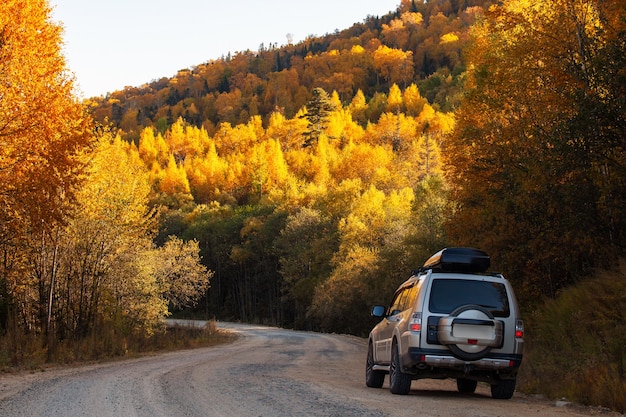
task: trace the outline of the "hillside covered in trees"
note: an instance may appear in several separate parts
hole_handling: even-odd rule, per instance
[[[404,0],[394,14],[379,17],[371,16],[347,29],[320,37],[311,37],[300,43],[283,46],[261,45],[258,51],[238,51],[228,56],[206,62],[189,69],[181,69],[174,78],[164,78],[136,87],[131,87],[89,101],[95,119],[102,122],[107,120],[123,131],[127,137],[136,140],[142,127],[153,126],[162,133],[180,117],[193,126],[205,128],[212,136],[222,123],[246,124],[252,116],[260,116],[266,125],[271,113],[278,112],[288,118],[294,117],[306,104],[315,88],[322,88],[330,94],[335,91],[344,105],[362,94],[367,103],[360,113],[352,117],[363,126],[369,121],[375,122],[385,110],[386,95],[393,83],[403,89],[415,83],[424,98],[439,110],[448,112],[458,106],[461,94],[461,83],[465,69],[462,52],[469,39],[468,30],[478,14],[494,2],[485,0],[452,0],[427,2]]]
[[[491,254],[494,266],[512,280],[527,316],[527,341],[537,355],[528,367],[528,389],[537,389],[557,378],[565,383],[551,395],[571,395],[620,409],[626,402],[623,388],[625,336],[611,334],[624,320],[624,309],[605,307],[581,318],[578,305],[593,305],[593,291],[575,291],[581,282],[601,288],[598,294],[622,294],[624,273],[614,272],[603,286],[588,278],[599,268],[619,268],[626,239],[626,156],[624,152],[626,125],[626,6],[619,0],[508,0],[500,2],[473,0],[403,0],[394,14],[368,18],[348,29],[293,45],[260,47],[258,51],[245,51],[179,71],[178,75],[76,103],[59,52],[60,28],[50,23],[45,1],[12,0],[0,8],[5,29],[1,34],[0,198],[7,209],[1,214],[0,325],[5,345],[19,350],[22,335],[42,337],[45,350],[72,340],[93,340],[95,334],[155,333],[168,312],[191,312],[206,317],[363,335],[371,328],[370,305],[387,303],[394,289],[431,254],[446,246],[477,246]],[[539,318],[556,307],[561,313],[560,328],[594,328],[593,337],[584,347],[574,331],[556,341],[544,336],[556,332]],[[556,370],[545,365],[564,348],[557,343],[580,345],[578,365]],[[37,66],[34,44],[51,52]],[[598,371],[592,366],[599,358],[607,365]],[[49,33],[45,45],[34,34]],[[36,77],[24,68],[42,68]],[[612,304],[624,304],[618,295]]]
[[[455,124],[452,111],[460,104],[465,69],[462,51],[469,40],[469,26],[490,6],[491,1],[427,2],[405,1],[392,16],[370,17],[348,29],[293,45],[241,52],[179,72],[174,78],[160,80],[86,101],[93,116],[102,123],[112,123],[116,133],[130,143],[151,173],[154,204],[167,207],[160,239],[172,234],[199,241],[205,264],[216,273],[212,287],[200,305],[207,314],[223,318],[362,334],[368,327],[367,313],[377,294],[391,294],[398,282],[427,256],[445,243],[443,227],[448,191],[441,169],[440,146]],[[337,325],[332,321],[338,316],[354,316],[354,325]],[[345,287],[351,281],[351,294],[342,294],[335,286]]]

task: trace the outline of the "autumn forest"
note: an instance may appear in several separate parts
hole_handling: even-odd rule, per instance
[[[542,313],[572,308],[565,300],[590,306],[599,300],[574,298],[582,285],[587,298],[599,293],[612,301],[590,316],[595,338],[577,351],[583,364],[601,358],[607,366],[583,377],[624,387],[623,332],[610,331],[625,322],[623,259],[626,235],[626,4],[620,0],[402,0],[394,14],[370,17],[344,30],[289,45],[260,45],[257,51],[239,51],[146,84],[79,101],[74,95],[73,80],[61,54],[62,28],[51,21],[47,0],[10,0],[0,6],[0,302],[0,365],[25,360],[24,339],[38,339],[39,352],[50,355],[59,345],[99,340],[102,349],[124,350],[113,341],[131,334],[148,337],[164,332],[163,319],[171,314],[269,324],[291,328],[366,335],[373,323],[368,313],[373,304],[387,304],[395,288],[433,253],[446,246],[476,246],[490,253],[493,267],[512,280],[526,316],[529,346],[540,359],[556,352],[544,335],[576,327],[567,313],[558,329],[542,327]],[[601,386],[587,390],[587,401],[617,408],[626,407],[626,389],[603,390]],[[556,373],[540,360],[526,369],[526,390],[543,390]],[[580,369],[567,369],[559,377],[570,395],[578,393]],[[611,271],[611,279],[598,280],[599,271]]]

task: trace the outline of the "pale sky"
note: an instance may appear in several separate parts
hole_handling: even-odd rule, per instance
[[[80,95],[85,98],[102,95],[131,86],[138,86],[163,77],[173,77],[179,69],[187,68],[240,51],[257,51],[261,43],[267,47],[271,44],[286,45],[290,33],[295,44],[311,35],[319,36],[348,28],[354,24],[363,22],[367,16],[382,16],[399,8],[400,0],[183,0],[49,0],[53,11],[53,20],[62,23],[64,30],[64,51],[70,71],[75,74]]]

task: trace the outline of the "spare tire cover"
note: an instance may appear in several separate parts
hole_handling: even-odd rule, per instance
[[[476,305],[466,305],[458,308],[451,312],[449,316],[443,317],[439,320],[438,335],[440,343],[447,345],[454,356],[462,360],[469,361],[479,360],[488,354],[491,350],[493,346],[499,344],[501,340],[501,324],[494,320],[494,316],[487,310],[483,307]]]

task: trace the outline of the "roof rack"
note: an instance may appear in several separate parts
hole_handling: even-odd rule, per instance
[[[450,248],[445,248],[431,256],[424,264],[420,271],[431,269],[434,271],[449,272],[480,273],[484,273],[490,268],[490,258],[487,253],[479,249],[464,247],[452,247]]]

